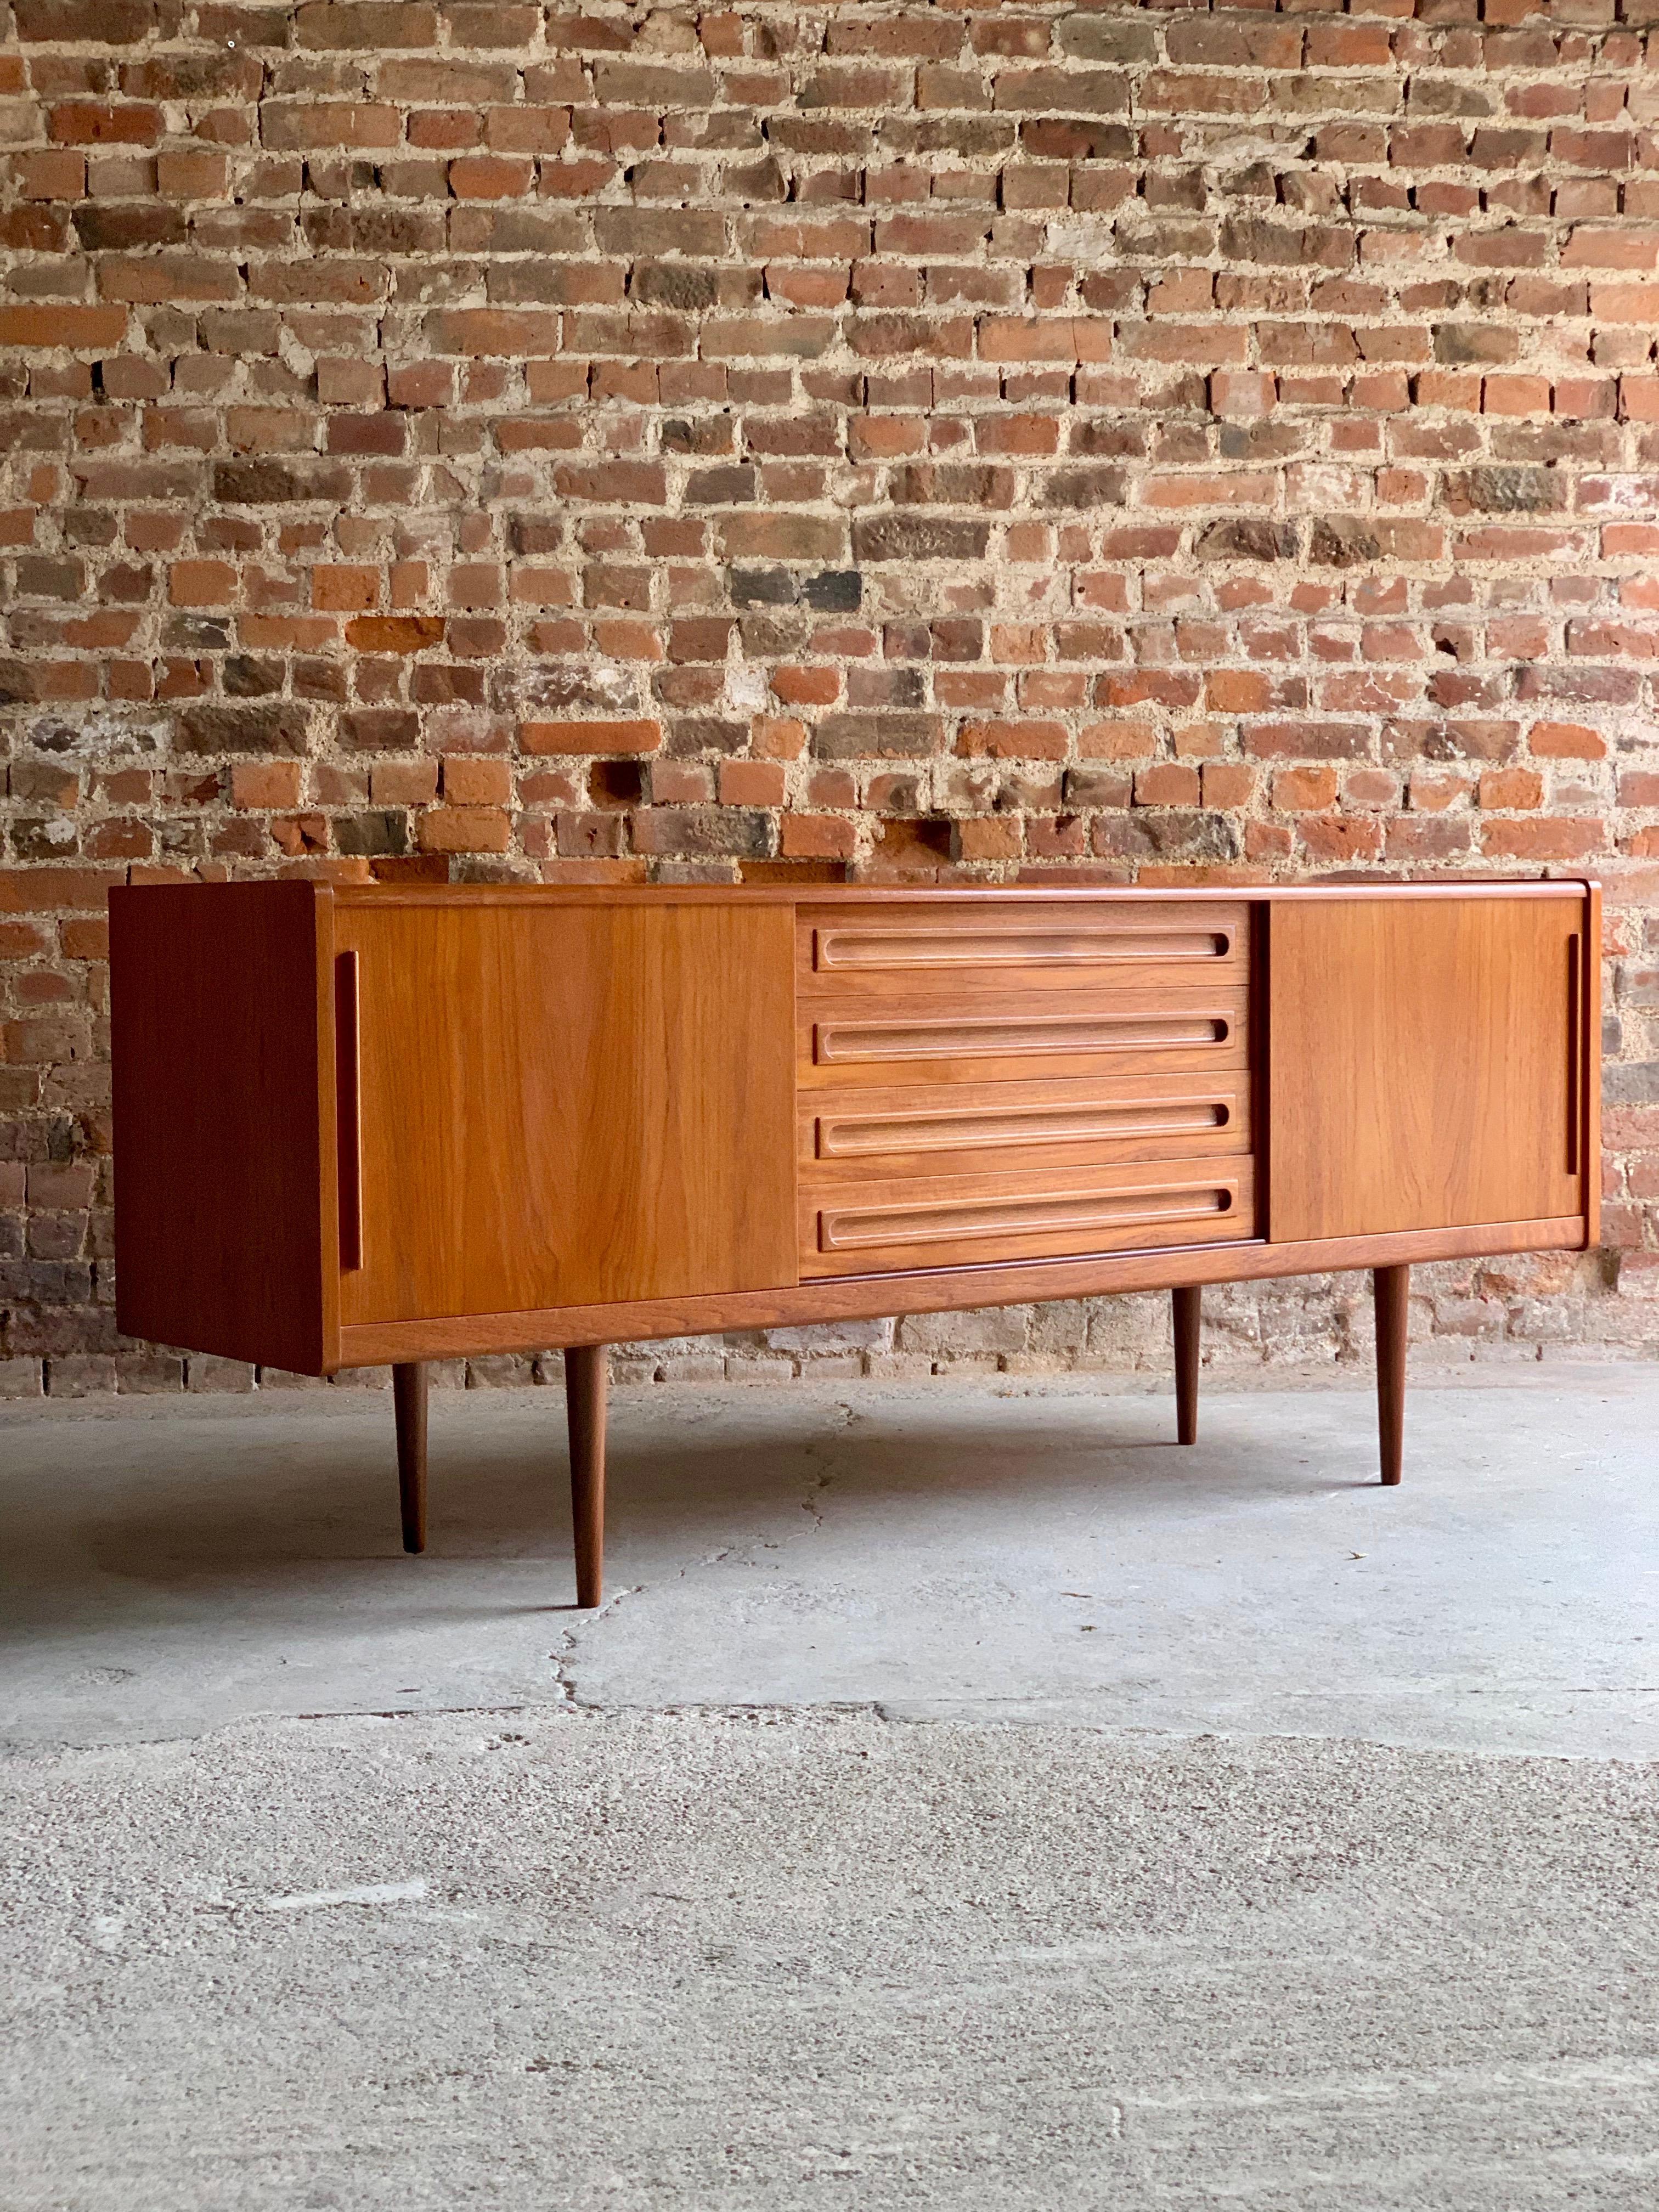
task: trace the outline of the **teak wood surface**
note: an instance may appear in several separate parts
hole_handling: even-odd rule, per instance
[[[1097,1168],[1032,1169],[1013,1147],[997,1172],[894,1177],[857,1186],[808,1184],[802,1188],[801,1277],[967,1265],[991,1260],[1066,1256],[1084,1249],[1099,1253],[1250,1237],[1254,1229],[1252,1171],[1248,1158],[1126,1164]]]
[[[1586,921],[1583,902],[1517,896],[1504,900],[1449,900],[1434,906],[1380,900],[1326,910],[1306,906],[1274,910],[1269,923],[1270,1238],[1279,1243],[1581,1211],[1584,1163],[1582,981]]]
[[[336,945],[358,963],[362,1263],[343,1279],[345,1322],[440,1319],[455,1313],[780,1286],[795,1280],[793,1090],[790,1059],[790,931],[787,915],[714,906],[574,909],[554,902],[509,908],[348,906],[339,915]]]
[[[1192,1158],[1249,1152],[1251,1127],[1249,1071],[1239,1068],[1206,1078],[1188,1074],[1007,1082],[956,1086],[943,1097],[933,1086],[903,1085],[828,1095],[803,1089],[798,1097],[801,1173],[822,1188],[899,1173],[922,1175],[975,1171],[1016,1152],[1024,1166],[1093,1166],[1115,1162]]]
[[[1595,1235],[1599,904],[1592,884],[1480,883],[1178,891],[477,886],[338,889],[307,883],[134,890],[112,896],[120,1324],[132,1334],[302,1370],[1206,1283],[1484,1253],[1583,1246]],[[1226,1216],[1172,1218],[1158,1189],[1231,1193]]]
[[[807,1282],[793,1289],[525,1313],[464,1316],[442,1322],[362,1325],[343,1331],[340,1368],[376,1364],[406,1358],[455,1358],[699,1334],[1171,1289],[1183,1284],[1224,1284],[1460,1258],[1585,1248],[1583,1215],[1555,1219],[1475,1224],[1464,1228],[1279,1245],[1258,1240],[987,1265],[871,1273]]]

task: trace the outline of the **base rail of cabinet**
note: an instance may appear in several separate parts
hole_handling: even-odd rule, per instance
[[[582,1345],[564,1350],[564,1364],[577,1607],[596,1609],[603,1597],[608,1345]],[[1402,1473],[1410,1267],[1401,1264],[1374,1269],[1381,1483],[1398,1486]],[[405,1363],[392,1369],[404,1548],[416,1553],[426,1549],[428,1370],[424,1363]],[[1201,1287],[1185,1284],[1172,1291],[1178,1443],[1186,1447],[1196,1443],[1201,1320]]]
[[[1413,1231],[1291,1243],[1245,1241],[1063,1261],[1034,1261],[810,1282],[774,1290],[700,1295],[645,1302],[375,1322],[347,1322],[339,1331],[339,1352],[322,1371],[423,1359],[457,1358],[812,1323],[1223,1284],[1526,1252],[1586,1249],[1586,1219],[1576,1215],[1432,1231]]]

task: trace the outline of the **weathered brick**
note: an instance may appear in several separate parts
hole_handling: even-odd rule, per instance
[[[641,755],[654,751],[661,742],[661,728],[656,721],[649,720],[538,720],[521,724],[517,733],[521,750],[532,754]]]

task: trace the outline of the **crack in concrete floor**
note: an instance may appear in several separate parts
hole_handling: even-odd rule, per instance
[[[559,1650],[552,1655],[556,1680],[570,1704],[603,1705],[604,1701],[585,1698],[577,1679],[582,1635],[597,1632],[607,1617],[614,1618],[626,1601],[649,1595],[651,1583],[641,1582],[606,1591],[601,1606],[581,1616],[579,1625],[562,1632]],[[797,1446],[802,1458],[820,1463],[808,1480],[798,1504],[812,1524],[806,1534],[823,1531],[824,1518],[818,1502],[836,1479],[835,1455],[838,1437],[808,1437]],[[735,1560],[751,1561],[757,1553],[782,1550],[799,1539],[801,1531],[787,1531],[776,1537],[760,1536],[725,1545],[679,1565],[675,1579],[683,1582],[696,1574]],[[850,1402],[840,1401],[830,1410],[838,1418],[843,1436],[855,1428],[859,1417]],[[870,1701],[861,1701],[862,1709],[870,1709]]]
[[[8,1449],[10,1634],[0,1625],[0,1736],[16,1742],[185,1734],[252,1712],[490,1709],[540,1705],[830,1706],[1120,1727],[1353,1735],[1591,1755],[1651,1755],[1659,1370],[1649,1367],[1414,1394],[1407,1486],[1386,1498],[1373,1485],[1370,1394],[1210,1394],[1204,1442],[1187,1454],[1160,1440],[1167,1411],[1144,1395],[1018,1389],[654,1391],[617,1395],[608,1601],[591,1617],[570,1608],[559,1397],[553,1392],[441,1394],[434,1406],[433,1550],[411,1562],[397,1549],[389,1421],[374,1398],[204,1413],[0,1423]]]

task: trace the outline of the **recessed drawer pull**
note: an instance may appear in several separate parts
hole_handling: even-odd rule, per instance
[[[819,1214],[819,1249],[829,1252],[897,1243],[938,1243],[1056,1232],[1085,1234],[1129,1225],[1226,1215],[1233,1209],[1234,1193],[1228,1188],[1035,1195],[872,1209],[822,1210]]]
[[[1065,1108],[1058,1106],[920,1115],[819,1116],[817,1124],[817,1157],[838,1158],[906,1152],[941,1151],[1183,1134],[1200,1134],[1228,1126],[1232,1110],[1224,1101],[1187,1101],[1167,1104],[1144,1103]]]
[[[1121,925],[1095,929],[1029,927],[1018,930],[950,931],[820,928],[814,931],[813,966],[817,971],[1089,963],[1128,961],[1208,961],[1225,958],[1232,949],[1232,932],[1215,929],[1138,928]]]
[[[1231,1018],[1223,1015],[1126,1013],[1072,1018],[1037,1018],[877,1024],[860,1021],[819,1022],[814,1025],[814,1060],[818,1063],[1109,1051],[1130,1048],[1171,1048],[1224,1043],[1230,1034]]]

